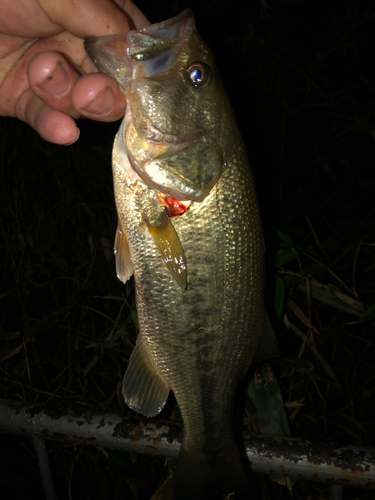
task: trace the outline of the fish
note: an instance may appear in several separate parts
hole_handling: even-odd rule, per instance
[[[160,414],[172,389],[182,415],[184,435],[173,480],[174,500],[204,500],[235,492],[235,498],[253,498],[233,429],[233,405],[238,383],[253,362],[264,334],[265,314],[263,298],[263,242],[260,214],[253,178],[244,144],[212,52],[198,34],[191,10],[186,10],[174,18],[125,34],[86,38],[85,45],[88,56],[97,69],[115,78],[127,100],[125,115],[114,142],[112,161],[115,198],[118,218],[114,252],[118,278],[125,283],[133,274],[140,332],[123,379],[123,398],[131,409],[148,417]]]

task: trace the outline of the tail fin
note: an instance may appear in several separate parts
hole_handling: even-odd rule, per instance
[[[208,457],[201,454],[192,456],[184,448],[184,444],[182,444],[178,460],[177,467],[173,480],[173,486],[174,500],[210,500],[217,497],[217,495],[235,493],[234,499],[249,500],[253,498],[250,492],[239,451],[235,443],[231,442],[219,452],[213,456]]]

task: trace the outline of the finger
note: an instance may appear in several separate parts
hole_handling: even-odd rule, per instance
[[[39,110],[34,116],[35,122],[35,129],[42,138],[51,143],[62,145],[70,145],[77,141],[81,132],[76,125],[75,121],[69,116],[59,111],[53,109],[43,103]]]
[[[150,24],[150,23],[146,17],[139,9],[131,0],[114,0],[119,7],[125,11],[131,20],[134,26],[138,29],[142,29]]]
[[[80,75],[66,60],[61,54],[51,51],[46,51],[38,54],[31,60],[28,69],[28,78],[30,87],[38,97],[39,97],[49,106],[57,110],[68,114],[74,118],[78,118],[80,114],[72,104],[72,96],[73,90],[80,77]]]
[[[24,1],[20,10],[19,2],[1,1],[0,32],[13,36],[25,37],[30,39],[55,35],[65,30],[70,32],[74,35],[83,38],[92,35],[96,36],[127,32],[134,23],[137,28],[144,27],[140,25],[148,22],[130,0],[79,0],[40,0],[33,2]],[[133,23],[127,19],[126,11],[133,20]]]
[[[82,76],[74,88],[72,96],[72,104],[83,116],[100,121],[113,121],[119,119],[124,115],[126,102],[125,98],[115,81],[107,75],[100,73],[93,73]]]
[[[100,74],[89,74],[81,77],[74,68],[70,66],[63,56],[56,52],[46,51],[35,56],[30,62],[28,70],[28,76],[30,87],[38,97],[51,107],[67,114],[74,118],[78,118],[82,115],[101,121],[112,121],[118,119],[124,114],[125,104],[125,99],[115,81],[106,75]]]
[[[110,0],[72,0],[39,0],[39,3],[43,10],[54,23],[61,26],[67,31],[78,37],[83,38],[93,35],[98,36],[126,32],[131,29],[131,24],[125,14],[115,3]]]
[[[66,145],[73,143],[79,138],[79,131],[74,120],[66,114],[60,111],[53,109],[42,101],[28,88],[20,97],[17,103],[16,112],[16,117],[27,123],[36,130],[41,137],[47,141],[57,144]]]

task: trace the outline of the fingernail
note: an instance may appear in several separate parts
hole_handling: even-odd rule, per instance
[[[38,87],[48,94],[52,96],[58,97],[62,96],[68,92],[71,86],[70,82],[69,77],[62,64],[59,61],[51,74],[45,78],[45,80],[40,84],[38,84]]]
[[[93,98],[88,104],[81,108],[82,110],[90,113],[96,115],[105,115],[109,113],[113,109],[115,101],[115,97],[113,92],[110,87],[106,87]]]
[[[73,144],[79,139],[80,135],[80,129],[77,128],[77,134],[74,140],[71,142],[67,144],[65,144],[65,146],[69,146]]]

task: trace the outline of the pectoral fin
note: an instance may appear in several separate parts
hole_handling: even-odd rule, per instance
[[[148,360],[143,351],[142,343],[140,341],[134,349],[130,358],[129,365],[126,371],[123,381],[123,394],[126,404],[132,409],[148,417],[154,416],[160,413],[166,402],[170,389],[168,386]]]
[[[178,284],[182,289],[186,289],[187,280],[186,259],[183,248],[178,235],[165,210],[164,210],[161,216],[159,226],[148,224],[149,231],[169,271]]]
[[[115,256],[116,268],[117,277],[125,284],[132,275],[134,271],[134,267],[131,258],[129,246],[125,233],[123,229],[120,221],[118,221],[118,224],[115,237],[114,252]]]

